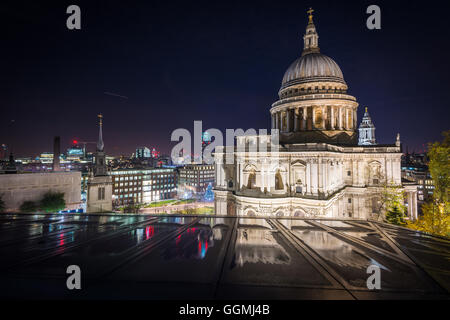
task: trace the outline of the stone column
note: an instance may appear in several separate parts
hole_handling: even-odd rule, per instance
[[[298,132],[299,130],[299,124],[298,109],[294,109],[294,132]]]
[[[341,106],[339,106],[338,109],[338,119],[339,123],[338,124],[339,130],[342,130],[343,128],[343,122],[342,115],[343,111]]]
[[[312,128],[314,131],[315,127],[315,108],[316,107],[312,106]]]
[[[264,167],[262,164],[260,172],[260,189],[262,193],[264,193],[265,181],[265,174]]]
[[[282,119],[281,121],[281,112],[277,112],[277,129],[281,131],[282,127],[281,124]]]
[[[304,107],[303,110],[303,131],[307,131],[307,107]]]
[[[357,186],[358,184],[358,164],[357,160],[353,160],[352,163],[352,186]]]
[[[414,218],[413,207],[412,192],[408,192],[408,215],[411,220],[415,219]]]
[[[311,163],[308,159],[306,169],[306,191],[307,195],[310,195],[311,193]]]
[[[323,176],[324,172],[323,167],[323,162],[321,158],[319,158],[318,161],[317,170],[318,170],[317,174],[318,178],[318,191],[319,193],[323,193]]]
[[[271,116],[272,125],[272,129],[275,129],[275,116],[273,113]]]
[[[353,114],[353,129],[356,130],[357,128],[357,111],[358,110],[354,109]]]
[[[288,134],[291,130],[290,129],[290,109],[287,109],[286,112],[286,131]]]
[[[342,116],[343,116],[342,122],[343,130],[346,130],[347,128],[347,119],[346,115],[347,113],[347,109],[345,108],[343,108]]]
[[[218,171],[219,173],[217,161],[215,164],[214,162],[214,179],[215,183],[214,185],[215,187],[219,186],[218,182],[219,180],[219,178]]]
[[[325,131],[326,127],[326,116],[327,118],[326,111],[326,107],[322,107],[322,127]]]
[[[418,219],[417,204],[417,192],[414,192],[413,195],[413,209],[414,219],[416,220]]]
[[[311,193],[314,194],[312,195],[317,194],[318,188],[318,175],[319,177],[318,170],[318,164],[316,159],[315,158],[312,162],[311,173]]]
[[[275,123],[276,121],[276,127],[279,131],[280,129],[280,114],[278,111],[275,115],[277,119],[276,119]]]
[[[331,106],[331,118],[330,120],[331,130],[335,130],[335,121],[334,106]]]
[[[243,184],[244,183],[243,178],[243,164],[241,163],[239,163],[239,191],[242,190]]]

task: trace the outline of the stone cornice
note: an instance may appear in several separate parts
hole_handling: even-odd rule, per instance
[[[298,107],[314,106],[333,105],[343,105],[356,108],[359,106],[355,97],[345,94],[311,94],[283,99],[276,102],[272,105],[271,112],[281,111],[282,109],[293,106]]]

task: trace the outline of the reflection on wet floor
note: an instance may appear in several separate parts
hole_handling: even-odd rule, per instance
[[[226,266],[223,278],[225,283],[260,285],[289,286],[303,286],[307,287],[316,286],[333,287],[327,278],[319,272],[281,236],[277,230],[273,229],[266,219],[247,219],[239,219],[239,224],[236,233],[236,238],[233,251],[230,256],[230,260]]]
[[[384,254],[384,248],[390,246],[382,240],[380,235],[373,235],[374,231],[364,232],[359,227],[340,221],[321,221],[307,221],[310,227],[303,224],[303,228],[293,225],[287,221],[283,221],[284,225],[290,225],[292,231],[296,237],[314,251],[333,271],[337,272],[338,276],[349,286],[361,289],[367,289],[367,268],[372,265],[378,266],[382,271],[382,287],[391,290],[414,290],[424,292],[440,291],[439,287],[430,279],[425,279],[418,268],[403,260],[403,256],[396,258],[395,251],[391,249],[391,255]],[[353,237],[366,242],[354,241]],[[332,228],[323,228],[324,225]],[[402,275],[401,279],[397,275]]]
[[[85,284],[92,289],[83,294],[93,298],[107,297],[127,298],[127,290],[120,290],[113,295],[107,287],[137,285],[159,290],[136,292],[137,297],[154,298],[213,297],[254,298],[264,291],[264,298],[353,298],[362,296],[376,298],[377,294],[388,293],[406,294],[448,296],[450,277],[450,241],[374,222],[354,220],[350,221],[216,217],[127,215],[65,215],[55,214],[21,215],[5,214],[0,217],[0,254],[2,258],[0,282],[5,290],[0,290],[5,297],[25,297],[32,298],[43,290],[48,298],[59,298],[68,294],[56,279],[65,278],[67,266],[76,264],[82,269]],[[379,266],[382,273],[382,290],[374,294],[367,289],[367,268],[370,264]],[[23,284],[20,290],[15,290],[20,279],[34,279],[29,286]],[[32,282],[48,284],[44,288]]]
[[[257,264],[255,263],[272,264],[290,264],[290,257],[286,251],[281,245],[277,243],[272,233],[272,231],[263,229],[257,229],[253,228],[247,229],[240,227],[237,232],[237,240],[235,248],[235,258],[234,263],[241,268],[246,263],[250,263]]]
[[[224,218],[218,219],[205,218],[189,224],[185,230],[169,239],[162,244],[132,263],[128,264],[108,275],[108,281],[111,280],[167,283],[190,283],[213,284],[219,275],[225,252],[227,236],[235,219]]]

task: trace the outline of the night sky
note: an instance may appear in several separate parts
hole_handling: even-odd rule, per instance
[[[333,58],[341,67],[351,95],[359,101],[358,125],[367,104],[375,125],[378,143],[394,143],[397,132],[401,133],[403,143],[410,151],[423,149],[422,145],[440,139],[441,132],[449,129],[450,58],[449,53],[449,11],[444,8],[444,1],[237,1],[77,1],[15,1],[1,1],[0,8],[1,57],[0,64],[0,143],[12,144],[16,156],[35,156],[44,151],[52,151],[53,136],[60,134],[64,151],[74,137],[82,141],[95,141],[97,137],[97,114],[103,112],[105,149],[111,155],[130,154],[139,146],[156,147],[167,154],[170,150],[170,136],[173,130],[183,127],[193,132],[193,120],[203,120],[203,129],[270,128],[270,107],[276,100],[284,73],[291,63],[301,55],[307,18],[306,11],[311,5],[315,10],[314,19],[320,37],[319,42],[321,52]],[[366,28],[366,7],[371,4],[380,5],[382,12],[382,30],[371,31]],[[66,7],[74,3],[81,7],[82,28],[79,32],[66,29]]]

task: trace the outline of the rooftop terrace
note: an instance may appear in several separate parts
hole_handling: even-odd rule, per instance
[[[429,299],[450,298],[450,241],[375,222],[356,220],[337,221],[329,220],[267,219],[208,216],[204,217],[133,215],[64,215],[60,214],[36,215],[2,214],[0,218],[1,298],[38,299],[278,299]],[[66,287],[66,267],[77,264],[81,269],[82,289],[70,291]],[[367,288],[367,267],[375,264],[381,268],[381,290],[371,291]]]

